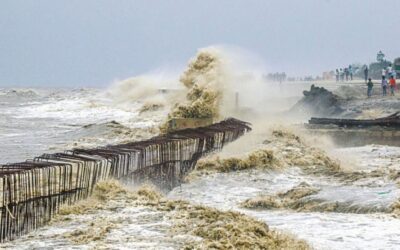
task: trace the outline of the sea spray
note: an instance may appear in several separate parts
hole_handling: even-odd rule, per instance
[[[221,57],[217,50],[211,49],[204,49],[199,51],[196,57],[189,63],[187,68],[180,78],[180,81],[186,89],[186,100],[183,102],[175,103],[171,111],[168,115],[168,119],[175,118],[211,118],[216,119],[220,118],[220,110],[219,110],[222,98],[222,90],[224,82],[224,71]],[[167,124],[163,124],[160,129],[165,132],[167,128]]]
[[[151,112],[159,110],[163,108],[164,106],[164,104],[162,103],[154,103],[150,102],[148,103],[144,103],[142,107],[141,107],[139,111],[140,113],[141,114],[147,112]]]
[[[323,150],[313,147],[308,146],[300,137],[287,130],[278,130],[274,129],[271,134],[271,137],[265,140],[261,146],[253,151],[244,155],[231,157],[221,158],[218,156],[213,156],[199,161],[196,166],[196,171],[191,175],[197,175],[207,171],[218,172],[226,172],[244,170],[255,168],[268,169],[277,169],[285,167],[297,166],[307,171],[316,173],[323,172],[339,171],[340,167],[339,163],[328,156],[326,154]]]
[[[77,135],[81,134],[84,135],[71,142],[61,145],[52,146],[49,150],[61,150],[77,148],[90,148],[112,144],[122,143],[126,143],[134,141],[145,140],[151,138],[159,132],[157,126],[151,124],[153,123],[157,124],[155,120],[150,123],[149,122],[143,126],[135,127],[129,127],[118,122],[114,121],[106,122],[107,123],[90,124],[83,126],[79,131],[75,132]],[[139,125],[144,116],[140,118],[136,120]],[[156,120],[156,118],[153,112],[153,116]]]
[[[203,175],[219,172],[223,173],[255,169],[279,172],[284,168],[300,168],[302,173],[308,175],[315,175],[321,178],[327,178],[342,185],[353,185],[356,181],[360,181],[360,185],[373,188],[377,185],[373,178],[382,178],[391,182],[395,181],[399,179],[399,171],[394,169],[381,169],[364,172],[350,172],[342,169],[339,162],[331,158],[322,150],[315,147],[309,146],[306,139],[286,129],[273,129],[269,137],[264,140],[256,149],[248,153],[235,156],[223,157],[216,155],[210,157],[199,161],[194,172],[189,175],[186,181],[191,182]],[[317,186],[313,186],[307,183],[303,183],[285,191],[274,194],[261,194],[242,203],[240,205],[247,208],[266,209],[289,209],[297,211],[312,212],[330,212],[367,214],[365,213],[398,213],[398,204],[396,201],[392,206],[380,204],[373,205],[360,202],[349,201],[331,200],[315,196],[319,191],[321,187]]]
[[[297,167],[301,168],[304,173],[321,176],[329,176],[344,184],[351,184],[357,181],[368,180],[362,185],[369,186],[367,185],[375,186],[376,184],[372,181],[368,181],[372,178],[382,178],[390,182],[400,180],[400,171],[394,167],[381,168],[368,171],[356,171],[343,167],[340,161],[332,157],[325,151],[317,147],[310,146],[310,139],[297,135],[290,130],[285,128],[278,129],[273,128],[269,135],[264,135],[263,143],[259,143],[254,147],[248,146],[253,149],[249,152],[239,153],[234,150],[236,155],[226,152],[222,152],[225,154],[212,155],[199,161],[194,172],[190,173],[185,180],[189,181],[203,175],[218,172],[227,172],[254,169],[279,170],[284,168]],[[312,141],[312,145],[318,142]]]
[[[160,126],[161,132],[166,132],[168,128],[168,120],[175,118],[211,118],[216,121],[231,116],[249,118],[250,114],[263,113],[265,107],[261,100],[265,100],[268,95],[272,96],[275,86],[268,84],[262,76],[263,72],[259,68],[256,72],[254,64],[248,60],[248,52],[223,46],[215,46],[200,49],[195,57],[191,59],[183,73],[177,79],[167,80],[157,75],[144,75],[131,78],[115,83],[109,92],[118,103],[140,102],[142,106],[139,111],[141,115],[146,113],[165,109],[167,118]],[[281,104],[275,109],[275,104],[268,105],[268,110],[282,110]],[[260,117],[251,114],[252,118]]]
[[[114,82],[109,88],[106,93],[113,101],[117,105],[124,106],[128,108],[136,103],[161,103],[168,106],[170,99],[180,98],[181,92],[176,90],[179,90],[178,80],[175,74],[159,73],[148,74],[140,75],[123,80]],[[174,90],[176,91],[162,92],[166,89],[170,90]]]

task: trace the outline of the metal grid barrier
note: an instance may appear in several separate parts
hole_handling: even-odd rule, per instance
[[[8,241],[34,230],[49,221],[58,211],[61,205],[70,204],[87,197],[91,194],[96,183],[102,180],[114,178],[133,184],[138,184],[149,181],[165,190],[170,190],[179,184],[182,178],[193,169],[199,158],[212,152],[222,149],[225,144],[235,140],[246,132],[251,130],[248,123],[232,118],[205,127],[175,131],[171,133],[154,137],[148,140],[117,145],[112,145],[94,149],[76,149],[62,153],[45,154],[32,160],[0,166],[0,242]]]

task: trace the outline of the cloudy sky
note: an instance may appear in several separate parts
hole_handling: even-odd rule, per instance
[[[290,75],[318,74],[324,70],[346,65],[353,62],[369,62],[375,59],[377,51],[382,50],[390,60],[400,55],[400,14],[400,1],[396,0],[236,0],[133,0],[129,1],[117,0],[68,0],[63,1],[43,0],[1,0],[0,5],[0,86],[107,86],[111,81],[151,71],[158,68],[174,68],[184,65],[188,59],[194,56],[198,48],[218,44],[237,46],[248,50],[262,58],[266,64],[266,71],[285,71]]]

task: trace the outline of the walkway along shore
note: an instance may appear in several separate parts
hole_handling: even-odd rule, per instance
[[[229,118],[218,123],[205,127],[175,131],[167,134],[154,137],[148,140],[117,145],[113,145],[92,149],[75,149],[62,153],[46,154],[24,162],[8,164],[0,166],[0,242],[8,241],[27,233],[47,223],[58,211],[62,204],[72,204],[77,201],[86,198],[91,194],[96,183],[108,179],[117,179],[129,184],[138,184],[149,181],[165,190],[170,190],[179,184],[183,177],[194,168],[198,159],[205,155],[222,149],[225,144],[235,140],[251,129],[248,123],[233,118]]]

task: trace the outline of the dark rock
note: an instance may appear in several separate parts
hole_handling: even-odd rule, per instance
[[[301,100],[297,102],[291,110],[293,112],[301,112],[306,113],[312,115],[321,115],[325,117],[329,116],[338,115],[344,111],[340,106],[339,97],[326,89],[322,87],[318,87],[314,85],[312,85],[309,91],[303,91],[304,96]]]

